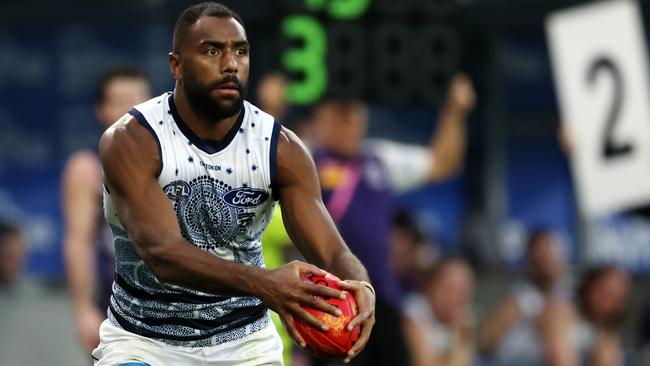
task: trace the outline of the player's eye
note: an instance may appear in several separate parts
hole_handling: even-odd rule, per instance
[[[245,48],[239,48],[236,50],[236,54],[239,56],[246,56],[248,54],[248,50]]]
[[[211,56],[213,56],[218,54],[218,50],[216,48],[212,47],[212,48],[207,49],[206,54],[207,54]]]

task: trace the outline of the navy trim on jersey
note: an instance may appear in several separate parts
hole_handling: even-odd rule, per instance
[[[108,309],[120,326],[126,331],[146,337],[160,339],[165,339],[175,341],[192,341],[205,339],[234,329],[243,327],[250,324],[266,315],[268,309],[262,304],[252,307],[236,309],[217,320],[186,319],[172,318],[163,318],[159,319],[151,318],[134,318],[136,322],[152,326],[157,326],[166,324],[187,326],[194,329],[208,331],[200,335],[191,335],[177,336],[145,329],[137,326],[133,324],[117,312],[111,302]]]
[[[276,121],[274,121],[270,145],[270,178],[271,182],[272,196],[275,201],[278,201],[280,198],[279,186],[277,180],[277,151],[278,147],[279,133],[281,129],[281,125]]]
[[[162,293],[152,294],[133,286],[124,279],[120,274],[116,273],[115,279],[115,283],[131,296],[138,299],[145,300],[154,300],[163,301],[169,303],[175,302],[179,303],[198,304],[212,304],[222,302],[227,300],[230,298],[217,296],[212,297],[192,294],[172,293]]]
[[[158,178],[162,172],[163,168],[163,161],[161,144],[159,139],[156,133],[141,112],[134,108],[132,108],[127,112],[131,115],[144,127],[151,133],[155,140],[158,148],[158,153],[160,161],[160,167],[157,173],[156,178]]]
[[[178,112],[173,99],[174,95],[172,94],[168,99],[169,107],[173,117],[182,133],[187,137],[189,141],[203,151],[209,154],[214,154],[226,148],[232,141],[240,130],[244,117],[246,108],[242,107],[237,120],[235,123],[222,140],[216,140],[204,139],[195,134],[183,120]]]

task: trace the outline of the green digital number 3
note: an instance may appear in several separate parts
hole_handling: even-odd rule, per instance
[[[326,55],[327,35],[323,28],[317,20],[308,16],[295,15],[287,17],[282,24],[283,32],[287,37],[301,39],[304,47],[290,49],[283,53],[282,62],[286,71],[301,73],[305,76],[300,80],[293,80],[289,83],[287,92],[289,101],[295,104],[308,104],[316,102],[325,93],[327,86],[327,72]]]

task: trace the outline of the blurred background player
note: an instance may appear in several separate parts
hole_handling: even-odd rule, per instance
[[[625,270],[612,266],[599,266],[587,270],[582,277],[577,289],[577,302],[582,316],[581,318],[578,338],[580,355],[583,365],[602,366],[622,366],[627,364],[623,345],[622,332],[623,323],[628,312],[631,287],[631,280],[629,275]]]
[[[405,316],[404,327],[407,343],[412,357],[411,366],[468,366],[473,365],[476,353],[475,330],[475,322],[471,307],[474,295],[474,273],[467,263],[459,259],[443,259],[426,277],[424,285],[419,293],[413,293],[404,298],[403,307]]]
[[[525,280],[517,286],[513,292],[505,298],[488,315],[482,327],[480,338],[480,347],[483,354],[488,355],[495,365],[575,365],[577,360],[575,332],[576,328],[575,312],[571,298],[571,289],[567,280],[565,254],[552,231],[538,229],[529,234],[525,256]]]
[[[400,144],[384,140],[364,140],[369,122],[368,108],[360,102],[326,100],[316,107],[313,123],[320,139],[313,153],[319,173],[324,201],[341,234],[352,250],[365,265],[377,292],[377,318],[382,320],[376,324],[367,352],[354,361],[361,365],[389,364],[394,365],[408,363],[408,353],[402,337],[396,335],[396,330],[401,328],[399,305],[400,292],[397,279],[390,266],[390,251],[389,244],[395,192],[408,190],[429,182],[441,181],[455,176],[462,167],[465,148],[466,117],[474,107],[475,97],[472,85],[467,76],[459,75],[452,79],[446,99],[439,116],[437,129],[428,148],[417,146]]]
[[[257,89],[257,100],[259,105],[264,107],[266,112],[274,117],[277,121],[282,122],[285,115],[289,107],[287,100],[287,78],[280,72],[276,71],[272,71],[265,74],[259,82]]]
[[[105,319],[114,277],[114,250],[110,230],[103,217],[102,196],[102,173],[96,147],[75,152],[68,160],[62,177],[62,201],[65,224],[65,229],[63,245],[69,286],[74,308],[76,328],[80,343],[88,353],[99,344],[99,325]],[[143,73],[133,66],[119,66],[106,71],[99,80],[96,88],[95,105],[95,115],[102,128],[106,129],[119,119],[133,106],[151,98],[151,92],[149,84]]]

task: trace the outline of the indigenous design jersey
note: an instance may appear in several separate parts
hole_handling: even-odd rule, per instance
[[[184,237],[192,244],[211,254],[227,260],[263,268],[261,236],[272,215],[274,205],[276,154],[280,125],[270,116],[246,101],[239,118],[223,140],[215,141],[204,140],[195,135],[179,116],[174,105],[172,93],[167,93],[134,107],[129,113],[151,132],[158,144],[162,167],[158,182],[172,205]],[[104,191],[105,216],[112,229],[116,260],[116,278],[112,286],[113,292],[107,316],[113,324],[133,333],[178,345],[199,347],[219,344],[244,337],[265,327],[269,321],[266,307],[256,297],[221,297],[170,284],[161,283],[139,256],[116,213],[109,192]]]

